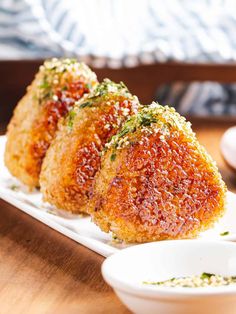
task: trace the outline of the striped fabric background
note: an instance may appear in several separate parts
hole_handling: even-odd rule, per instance
[[[156,98],[161,104],[166,105],[173,104],[179,113],[183,114],[207,116],[220,115],[236,115],[236,84],[223,84],[212,82],[194,82],[189,84],[179,82],[172,84],[163,86],[158,89],[156,94]]]
[[[219,62],[236,60],[236,0],[139,0],[53,0],[0,0],[0,58],[32,58],[36,56],[45,57],[58,55],[77,56],[81,57],[88,56],[88,62],[94,62],[99,66],[104,66],[104,63],[111,67],[122,66],[133,66],[139,63],[165,62],[166,60],[189,61],[206,61]]]
[[[165,62],[169,60],[189,62],[229,62],[236,61],[236,0],[127,0],[4,0],[0,0],[0,59],[15,59],[46,58],[52,56],[75,56],[91,65],[98,67],[108,66],[114,68],[135,66],[139,64],[148,64],[158,62]],[[185,86],[178,85],[161,88],[157,93],[157,99],[161,102],[175,102],[181,112],[190,111],[195,112],[195,105],[189,105],[191,101],[199,103],[198,109],[209,114],[235,113],[235,87],[210,83],[203,86],[196,83],[195,85]],[[225,101],[233,105],[224,108]],[[205,105],[206,99],[213,99]],[[197,96],[201,87],[201,97]]]

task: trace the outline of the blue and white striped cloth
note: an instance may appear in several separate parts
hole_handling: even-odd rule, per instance
[[[236,116],[236,84],[222,84],[214,82],[195,82],[187,84],[185,83],[178,82],[170,85],[166,85],[159,88],[156,94],[156,98],[162,105],[166,105],[173,104],[178,112],[182,114],[207,116],[226,115],[232,115]]]
[[[106,65],[111,67],[132,66],[142,63],[164,62],[168,60],[199,62],[205,61],[224,62],[236,60],[236,0],[200,0],[196,1],[184,0],[91,0],[87,1],[83,0],[0,0],[0,59],[30,58],[54,56],[74,56],[85,58],[87,62],[100,66]]]
[[[45,58],[53,56],[61,56],[76,57],[92,66],[99,67],[107,66],[112,68],[136,66],[140,64],[149,64],[157,62],[175,61],[194,62],[213,62],[218,63],[236,61],[236,0],[143,0],[12,0],[0,0],[0,59],[16,59]],[[183,113],[187,110],[194,113],[196,107],[194,103],[186,105],[190,99],[203,100],[198,97],[200,85],[183,86],[184,91],[178,85],[158,90],[157,99],[161,102],[177,102],[178,107]],[[225,86],[211,83],[205,90],[204,95],[211,95],[215,94],[213,103],[217,103],[210,112],[211,114],[226,113],[224,107],[217,105],[226,99],[231,102],[225,95]],[[204,105],[199,104],[197,111],[201,108],[209,112]],[[235,112],[235,106],[233,102],[232,107],[227,113]],[[192,94],[197,91],[195,99]],[[191,93],[190,97],[182,97]]]

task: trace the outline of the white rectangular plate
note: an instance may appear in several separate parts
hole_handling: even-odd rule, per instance
[[[11,204],[40,221],[68,237],[96,252],[106,257],[123,248],[129,246],[122,243],[117,243],[112,240],[112,236],[103,232],[93,223],[89,217],[82,217],[77,215],[73,215],[65,212],[53,209],[50,205],[43,202],[41,193],[38,191],[30,192],[14,178],[9,173],[4,164],[3,158],[6,139],[6,136],[0,136],[0,198],[1,198]],[[211,229],[201,234],[199,238],[203,240],[206,239],[229,240],[234,241],[236,240],[236,195],[228,191],[227,199],[228,197],[227,211],[223,218]],[[224,232],[228,232],[228,234],[224,236],[219,235]]]

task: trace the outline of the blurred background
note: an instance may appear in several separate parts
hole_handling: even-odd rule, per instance
[[[3,126],[7,123],[18,100],[24,95],[26,87],[32,80],[44,58],[57,57],[75,57],[85,62],[95,70],[99,79],[106,77],[116,81],[124,81],[131,91],[136,94],[143,103],[148,103],[156,99],[160,104],[170,104],[176,107],[179,112],[185,115],[205,117],[214,116],[231,118],[236,115],[236,45],[236,0],[228,0],[138,0],[92,0],[88,1],[78,0],[0,0],[0,121]]]

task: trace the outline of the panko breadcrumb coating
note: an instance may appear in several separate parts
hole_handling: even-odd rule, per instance
[[[45,200],[58,208],[70,211],[76,213],[86,212],[86,209],[92,183],[95,175],[100,166],[100,156],[105,144],[117,131],[120,127],[122,123],[134,113],[136,113],[139,105],[137,97],[131,95],[123,83],[117,84],[106,79],[89,95],[77,103],[64,120],[59,123],[59,129],[53,142],[48,150],[42,166],[40,181],[41,191]]]
[[[97,83],[96,75],[83,63],[79,63],[73,59],[54,59],[48,60],[41,66],[32,83],[27,89],[27,93],[20,101],[14,110],[14,114],[8,127],[6,148],[5,153],[5,163],[12,175],[16,177],[25,184],[32,188],[39,185],[39,175],[43,158],[54,136],[57,129],[57,123],[60,117],[64,116],[73,105],[78,100],[86,93],[88,93],[94,88]]]
[[[105,232],[111,231],[119,239],[129,242],[143,242],[167,239],[191,238],[197,236],[199,232],[211,227],[216,220],[223,215],[225,208],[226,187],[213,160],[199,143],[191,129],[191,125],[172,108],[154,103],[148,107],[144,107],[141,111],[126,122],[120,132],[112,138],[106,146],[106,150],[101,161],[101,168],[95,175],[93,195],[89,205],[88,211],[91,215],[94,222]]]

